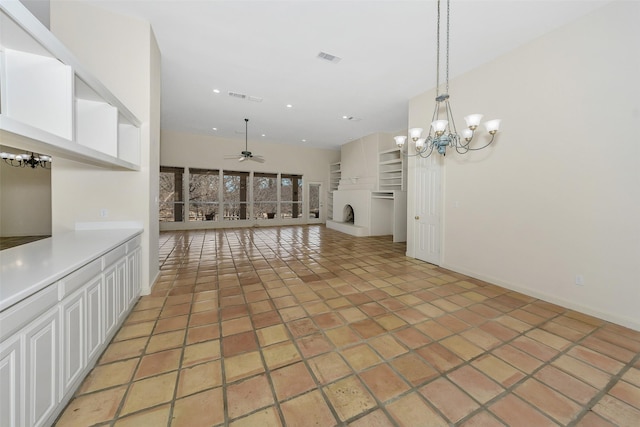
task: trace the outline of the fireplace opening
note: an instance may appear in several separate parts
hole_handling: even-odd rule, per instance
[[[354,211],[351,205],[346,205],[344,208],[344,222],[354,224],[355,217],[354,215]]]

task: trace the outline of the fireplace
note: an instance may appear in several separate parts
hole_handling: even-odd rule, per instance
[[[355,218],[354,211],[353,207],[349,204],[345,205],[345,206],[343,210],[344,215],[344,222],[347,223],[354,224],[355,222]]]

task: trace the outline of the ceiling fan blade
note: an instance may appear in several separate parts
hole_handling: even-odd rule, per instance
[[[238,158],[238,161],[241,162],[245,161],[247,158],[248,157],[242,156]]]
[[[253,156],[249,158],[251,160],[260,163],[264,163],[265,161],[265,159],[261,156]]]

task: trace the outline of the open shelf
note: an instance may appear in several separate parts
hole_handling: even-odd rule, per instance
[[[18,1],[0,0],[0,134],[4,143],[12,142],[15,146],[54,156],[59,156],[106,167],[140,170],[140,121],[104,85],[85,69],[69,50]]]

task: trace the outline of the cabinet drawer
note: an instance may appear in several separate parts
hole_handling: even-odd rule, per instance
[[[57,304],[58,300],[58,288],[55,283],[50,286],[42,290],[1,313],[0,314],[0,343],[7,338],[13,333],[25,326],[30,322],[49,309]]]
[[[126,253],[128,254],[135,250],[135,249],[141,245],[141,236],[139,235],[134,238],[130,240],[126,243],[126,249],[127,247]]]
[[[60,291],[59,296],[60,300],[86,284],[101,272],[102,267],[102,263],[100,259],[96,259],[83,267],[60,280]]]
[[[124,244],[114,249],[103,256],[103,262],[104,260],[103,268],[106,268],[113,264],[117,261],[126,256],[126,246]]]

